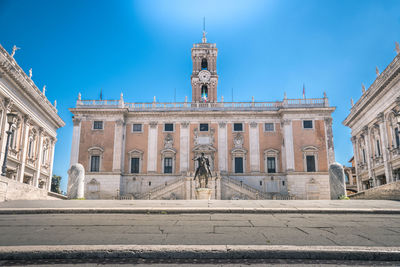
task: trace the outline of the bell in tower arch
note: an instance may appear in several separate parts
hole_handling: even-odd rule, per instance
[[[206,58],[203,58],[201,64],[201,69],[203,70],[207,70],[208,68],[208,63]]]

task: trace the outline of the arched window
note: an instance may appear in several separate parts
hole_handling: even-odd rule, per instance
[[[206,58],[203,58],[201,64],[201,69],[203,70],[207,70],[208,68],[208,63]]]
[[[201,89],[201,97],[203,101],[207,101],[208,99],[208,89],[207,85],[203,85]]]

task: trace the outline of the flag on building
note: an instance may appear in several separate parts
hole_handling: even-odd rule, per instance
[[[303,83],[303,91],[302,94],[304,100],[305,98],[305,86]]]

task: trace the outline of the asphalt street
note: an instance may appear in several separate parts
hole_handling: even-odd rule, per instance
[[[398,247],[400,243],[400,214],[268,214],[202,214],[38,214],[0,215],[0,246],[43,245],[110,245],[114,244],[159,245],[289,245],[307,246],[311,245],[334,246],[361,246]]]

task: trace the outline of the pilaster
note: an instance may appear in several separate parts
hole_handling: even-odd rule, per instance
[[[249,135],[250,147],[250,171],[253,172],[260,172],[260,163],[259,134],[258,123],[256,122],[251,122],[250,125]]]
[[[42,128],[39,128],[39,141],[38,148],[37,161],[36,172],[34,176],[34,184],[33,182],[34,187],[38,187],[39,179],[41,175],[42,156],[43,152],[43,141],[44,137],[43,130]]]
[[[373,176],[372,171],[371,155],[370,138],[369,130],[367,126],[366,125],[363,129],[363,134],[364,136],[366,153],[367,163],[368,173],[369,177],[372,177],[374,181],[374,187],[376,184],[376,178]]]
[[[358,191],[362,190],[361,181],[360,177],[359,179],[358,166],[359,155],[358,150],[358,144],[356,136],[353,136],[351,139],[353,150],[353,154],[355,170],[357,183],[357,191]],[[351,177],[348,178],[351,179]]]
[[[189,147],[189,127],[190,123],[188,122],[181,122],[180,125],[180,172],[185,172],[189,171],[189,154],[190,156]]]
[[[219,122],[218,135],[218,171],[223,172],[227,172],[228,170],[228,153],[227,134],[226,123],[224,122]]]
[[[51,149],[50,162],[49,169],[50,167],[49,174],[49,181],[47,185],[48,186],[47,190],[50,191],[51,191],[51,185],[53,173],[54,156],[55,150],[55,144],[57,140],[56,138],[51,138]]]
[[[29,133],[30,120],[29,116],[25,115],[24,117],[23,115],[22,135],[21,144],[22,145],[21,150],[21,163],[18,174],[17,175],[17,180],[22,183],[23,181],[25,169],[26,161],[26,157],[27,151],[26,153],[27,148]]]
[[[113,160],[112,171],[121,173],[122,161],[122,154],[123,134],[124,121],[121,119],[115,122],[114,133],[114,141],[113,156]]]
[[[325,125],[325,134],[327,154],[328,167],[328,169],[330,165],[335,162],[335,158],[333,140],[332,122],[332,118],[330,117],[324,119]]]
[[[148,157],[147,168],[147,172],[153,172],[153,173],[157,171],[157,155],[158,155],[157,151],[158,131],[158,126],[157,122],[150,122],[149,124],[148,139],[148,154],[147,152]]]
[[[290,120],[284,119],[282,121],[284,137],[285,154],[286,166],[286,172],[291,172],[295,171],[294,156],[293,132],[292,125],[292,121]]]
[[[384,114],[382,112],[378,114],[377,119],[379,125],[380,139],[382,149],[382,154],[384,163],[385,175],[387,183],[389,183],[393,181],[392,176],[392,172],[390,167],[389,156],[389,152],[388,148],[389,144],[388,143],[387,128],[386,126]]]

